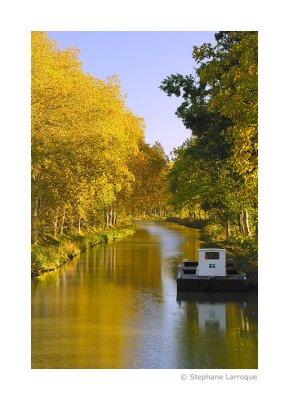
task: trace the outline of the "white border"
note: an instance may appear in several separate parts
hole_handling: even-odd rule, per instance
[[[233,393],[235,399],[256,398],[259,393],[275,393],[274,385],[279,388],[286,382],[285,355],[283,361],[283,349],[287,343],[286,314],[281,305],[287,303],[284,295],[287,291],[287,266],[281,250],[286,249],[287,237],[285,229],[288,211],[287,145],[288,129],[285,119],[288,103],[284,98],[288,92],[286,55],[288,46],[286,40],[287,13],[283,1],[267,2],[245,0],[239,3],[230,1],[206,1],[201,4],[191,1],[112,1],[106,4],[98,1],[52,1],[44,3],[38,1],[16,2],[5,4],[2,14],[2,56],[1,69],[4,86],[2,93],[4,111],[2,122],[1,170],[2,174],[1,209],[5,227],[2,231],[3,254],[1,295],[2,315],[1,343],[3,347],[1,362],[3,383],[0,390],[6,392],[11,399],[29,395],[30,399],[44,399],[81,398],[123,396],[129,398],[167,395],[171,398],[186,395],[230,399]],[[30,169],[30,108],[29,104],[30,60],[30,30],[177,30],[200,31],[237,30],[259,30],[260,38],[260,149],[260,266],[261,286],[259,306],[260,316],[260,364],[257,383],[226,384],[211,382],[204,385],[178,379],[182,370],[101,370],[30,370],[30,290],[28,268],[29,261]]]

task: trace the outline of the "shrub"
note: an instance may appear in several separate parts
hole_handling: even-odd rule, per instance
[[[37,276],[44,272],[59,266],[60,260],[58,249],[54,247],[43,247],[37,244],[32,246],[31,265],[32,263],[32,276]]]

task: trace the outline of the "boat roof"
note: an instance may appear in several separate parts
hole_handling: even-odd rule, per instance
[[[226,252],[226,249],[216,248],[200,248],[199,251],[208,251],[206,252],[211,251],[217,251]]]

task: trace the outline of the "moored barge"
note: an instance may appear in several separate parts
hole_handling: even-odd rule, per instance
[[[177,274],[177,291],[183,291],[246,291],[253,290],[255,287],[249,283],[246,274],[232,269],[226,261],[226,249],[209,248],[211,249],[198,249],[199,254],[198,261],[183,260],[178,267]]]

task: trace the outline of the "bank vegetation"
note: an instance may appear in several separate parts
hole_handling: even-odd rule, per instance
[[[175,95],[183,100],[175,113],[192,133],[191,137],[180,147],[174,151],[174,158],[169,177],[175,215],[187,221],[206,220],[202,230],[202,238],[208,243],[220,243],[241,259],[243,255],[243,263],[256,268],[257,262],[258,204],[257,190],[258,162],[258,37],[257,32],[232,32],[220,32],[215,35],[216,44],[206,43],[199,47],[193,47],[193,58],[197,66],[194,73],[189,75],[174,74],[164,79],[160,88],[169,96]]]

